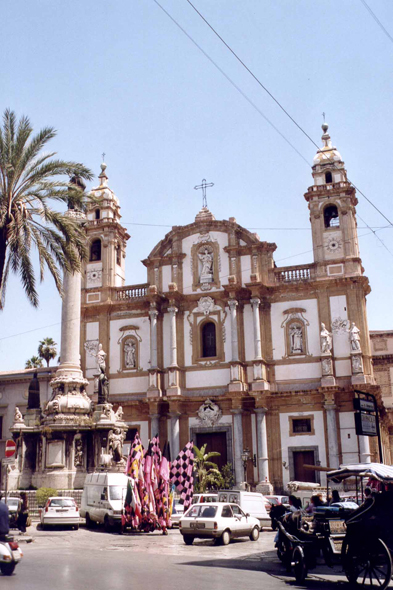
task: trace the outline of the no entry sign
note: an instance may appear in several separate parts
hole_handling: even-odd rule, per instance
[[[16,444],[13,440],[9,439],[6,441],[5,452],[5,456],[6,458],[10,458],[15,454],[16,448]]]

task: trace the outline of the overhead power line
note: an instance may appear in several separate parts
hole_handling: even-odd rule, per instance
[[[389,39],[392,43],[393,42],[393,38],[390,34],[376,15],[364,0],[360,0],[372,17],[378,25]]]
[[[258,84],[273,100],[285,114],[315,147],[319,150],[319,146],[303,128],[290,114],[279,101],[268,89],[250,69],[222,37],[207,20],[197,9],[190,0],[186,0],[187,2],[206,24],[220,40],[236,59],[246,70]],[[389,224],[393,226],[393,223],[387,217],[354,183],[350,181],[353,186],[369,203]],[[335,162],[330,161],[335,168],[337,168]],[[174,19],[167,13],[175,23]],[[325,159],[329,161],[329,157]],[[189,37],[189,36],[186,32],[185,34]],[[158,4],[157,0],[154,1]],[[365,2],[363,3],[367,6]],[[309,166],[308,160],[307,162]]]
[[[56,322],[56,323],[44,326],[39,326],[39,327],[11,335],[0,337],[0,342],[8,339],[24,335],[33,332],[55,326],[61,325],[61,322]],[[281,262],[295,257],[313,252],[313,249],[309,249],[309,250],[278,259],[274,262]],[[356,237],[348,239],[346,242],[349,242],[358,238],[366,237],[372,233],[376,233],[373,231],[371,231]],[[227,278],[231,275],[229,274],[220,274],[220,279]],[[192,288],[191,284],[187,286],[183,286],[183,293],[188,289]],[[243,269],[242,268],[242,272],[250,271],[251,267]],[[79,318],[74,318],[67,321],[71,322]],[[383,227],[379,229],[384,229]],[[376,231],[379,231],[378,228]]]

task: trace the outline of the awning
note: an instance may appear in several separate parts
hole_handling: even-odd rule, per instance
[[[331,471],[327,473],[327,477],[337,483],[350,477],[366,477],[374,479],[386,484],[393,483],[393,466],[377,463],[367,463],[363,464],[342,465],[340,469]]]

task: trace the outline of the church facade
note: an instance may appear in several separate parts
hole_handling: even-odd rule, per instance
[[[318,466],[335,468],[342,463],[378,460],[376,440],[355,434],[353,403],[356,389],[374,394],[379,404],[385,463],[393,463],[392,419],[384,404],[374,376],[365,302],[370,289],[360,258],[357,233],[355,188],[347,181],[346,168],[339,152],[332,146],[327,127],[323,125],[322,146],[314,158],[312,171],[313,181],[305,194],[305,206],[309,208],[314,260],[311,264],[277,267],[274,261],[275,243],[265,242],[232,219],[219,220],[204,206],[191,224],[173,227],[143,261],[147,272],[147,282],[128,286],[125,277],[125,255],[129,236],[121,223],[119,200],[109,187],[105,163],[99,177],[100,185],[91,192],[96,197],[88,212],[86,230],[90,253],[82,278],[81,309],[81,348],[82,370],[89,384],[86,392],[96,400],[98,385],[97,352],[105,353],[110,403],[122,408],[129,443],[137,429],[146,447],[149,438],[158,433],[162,442],[169,439],[173,458],[190,438],[198,446],[207,443],[208,449],[220,451],[219,464],[232,463],[237,485],[245,481],[262,489],[282,490],[290,480],[325,482],[325,476]]]

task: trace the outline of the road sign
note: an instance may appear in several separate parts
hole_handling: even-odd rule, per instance
[[[376,415],[360,412],[355,413],[355,418],[356,434],[366,436],[378,436],[377,424]]]
[[[356,398],[353,400],[354,408],[355,410],[360,411],[374,412],[376,411],[374,402],[375,401],[362,398]]]
[[[16,444],[12,439],[8,439],[6,442],[5,451],[5,456],[6,458],[10,458],[14,456],[16,449]]]

